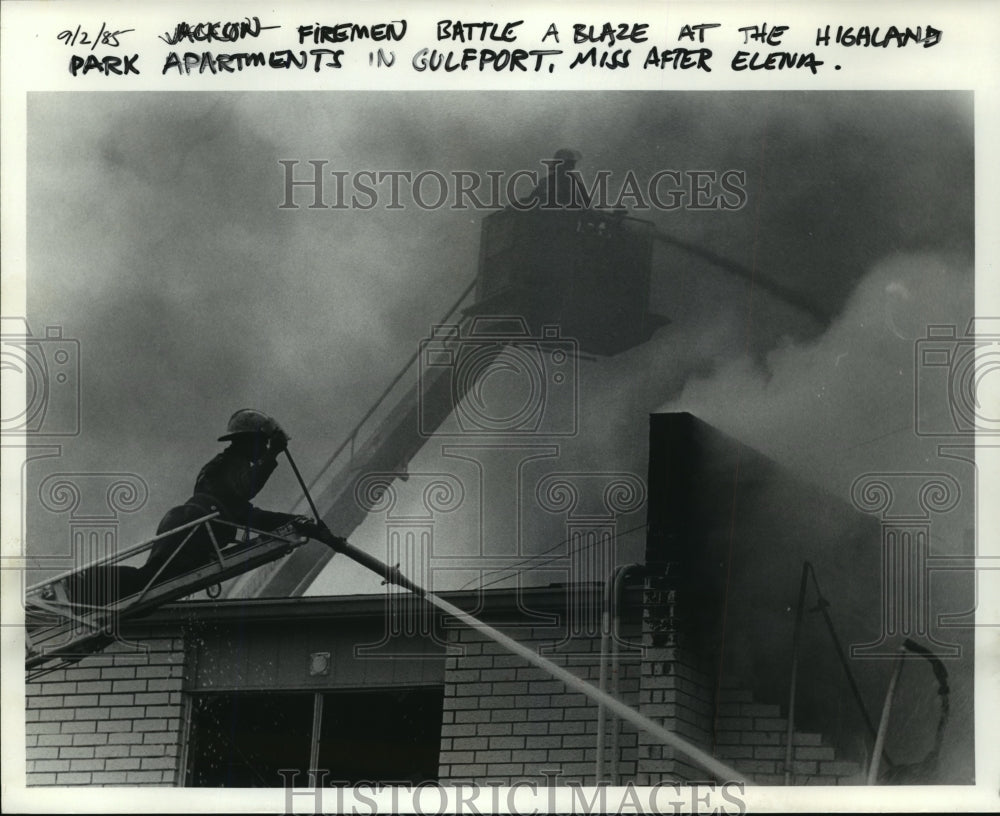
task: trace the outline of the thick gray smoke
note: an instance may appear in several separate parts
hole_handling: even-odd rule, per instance
[[[778,344],[761,363],[746,354],[724,361],[708,376],[690,378],[680,396],[664,405],[663,410],[687,410],[841,496],[854,478],[869,470],[906,471],[926,469],[940,439],[916,435],[915,395],[922,377],[925,389],[938,372],[922,367],[917,359],[918,341],[925,341],[930,325],[951,325],[962,338],[972,313],[974,275],[966,260],[929,253],[894,255],[880,262],[859,283],[842,311],[823,334],[808,341]],[[924,412],[933,411],[937,426],[948,424],[948,383],[939,382],[940,393],[921,407]]]
[[[748,204],[736,212],[683,211],[642,213],[671,235],[705,247],[792,288],[834,319],[855,291],[884,309],[888,294],[857,284],[880,260],[922,250],[960,259],[944,267],[950,275],[967,263],[972,248],[972,98],[962,94],[650,94],[285,94],[39,94],[29,101],[28,177],[29,317],[34,329],[58,323],[82,348],[82,430],[44,470],[136,472],[151,485],[147,508],[122,520],[122,540],[147,536],[166,508],[187,498],[196,471],[218,448],[215,440],[233,409],[253,405],[275,413],[292,435],[292,447],[306,475],[314,474],[476,270],[480,212],[447,210],[311,210],[284,210],[281,159],[325,160],[336,170],[533,170],[559,146],[572,146],[585,155],[580,171],[647,176],[662,168],[746,171]],[[561,467],[645,472],[647,413],[680,395],[693,375],[711,378],[690,385],[685,400],[713,382],[745,382],[751,403],[761,386],[755,373],[785,336],[801,350],[826,330],[762,293],[702,260],[662,244],[654,255],[653,308],[671,320],[646,346],[580,366],[580,435],[564,446]],[[65,552],[66,521],[28,501],[29,553]],[[259,499],[263,506],[291,507],[299,490],[283,468]],[[827,438],[857,445],[854,414],[827,413]],[[909,415],[895,402],[886,425],[901,425]],[[761,419],[755,440],[767,451],[762,435],[772,428]],[[799,408],[819,410],[803,396]],[[872,412],[886,403],[872,395]]]
[[[684,409],[845,500],[853,478],[871,471],[949,471],[971,496],[969,468],[937,457],[934,443],[914,435],[914,388],[923,372],[914,351],[928,324],[955,324],[960,334],[973,311],[973,96],[959,93],[578,93],[40,94],[28,98],[28,318],[36,334],[53,324],[81,343],[82,433],[64,441],[61,455],[29,468],[26,501],[28,555],[67,554],[67,518],[39,505],[36,484],[50,472],[135,472],[151,486],[147,506],[121,519],[122,544],[150,536],[164,510],[188,497],[197,469],[220,448],[215,441],[234,409],[252,406],[274,413],[292,435],[292,449],[306,477],[313,476],[476,271],[481,213],[469,210],[309,210],[309,192],[298,195],[302,209],[279,209],[285,193],[280,160],[298,160],[300,178],[314,159],[341,171],[543,171],[539,161],[565,145],[583,153],[581,172],[648,178],[663,169],[745,172],[747,205],[738,211],[638,212],[664,233],[723,257],[789,289],[828,318],[818,322],[765,290],[669,243],[658,243],[653,259],[652,308],[669,320],[648,343],[611,358],[583,361],[579,369],[578,435],[557,440],[559,455],[524,472],[646,473],[649,412]],[[400,486],[400,516],[419,506],[420,473],[454,472],[466,488],[467,513],[456,512],[435,527],[435,556],[507,552],[519,535],[524,554],[546,551],[565,534],[564,521],[503,483],[480,486],[475,465],[446,456],[437,437],[409,464],[414,478]],[[377,581],[337,558],[311,589],[313,594],[381,591]],[[934,526],[936,553],[967,550],[971,512],[967,503]],[[263,507],[290,508],[300,495],[288,468],[281,468],[258,501]],[[385,519],[372,515],[351,540],[384,556]],[[473,570],[434,574],[434,588],[453,588],[477,578]],[[623,539],[620,561],[640,557],[642,530]],[[524,578],[535,585],[560,578],[536,569]],[[621,520],[620,529],[645,520],[642,508]]]

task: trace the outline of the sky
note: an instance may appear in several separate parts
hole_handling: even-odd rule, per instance
[[[652,260],[651,308],[669,320],[646,344],[609,358],[579,361],[579,435],[560,441],[559,470],[646,475],[647,414],[656,410],[689,410],[844,499],[854,477],[868,471],[926,466],[935,451],[912,433],[915,344],[930,323],[965,323],[973,310],[973,123],[970,93],[343,93],[32,94],[28,107],[28,320],[36,335],[52,324],[80,343],[81,433],[63,441],[61,454],[28,470],[27,553],[37,557],[67,552],[67,518],[34,502],[31,488],[52,472],[137,474],[150,488],[144,506],[119,518],[122,545],[151,535],[164,511],[188,498],[198,469],[221,448],[216,441],[234,409],[255,406],[276,416],[292,437],[290,448],[307,479],[312,478],[476,272],[482,212],[450,209],[334,209],[283,208],[283,160],[321,161],[339,170],[537,171],[559,146],[582,153],[581,172],[647,178],[660,169],[745,171],[747,204],[736,211],[653,211],[637,213],[665,234],[707,249],[792,290],[828,318],[820,323],[745,281],[664,241],[656,244]],[[554,515],[504,521],[520,501],[509,494],[478,496],[497,526],[478,534],[491,547],[520,534],[525,553],[546,550],[565,528]],[[483,541],[461,512],[438,528],[434,552],[469,555]],[[313,594],[378,590],[378,582],[337,561],[313,586]],[[258,499],[260,506],[290,510],[301,494],[289,468],[281,467]],[[410,465],[411,472],[439,472],[445,437],[430,441]],[[371,517],[351,541],[378,553],[385,519]],[[642,554],[641,535],[630,535],[621,558]],[[642,513],[621,518],[619,530],[642,521]],[[962,538],[962,521],[947,536]]]

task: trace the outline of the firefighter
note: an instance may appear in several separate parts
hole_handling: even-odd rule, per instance
[[[193,494],[187,502],[168,511],[157,528],[158,535],[213,513],[231,524],[210,523],[219,547],[232,540],[235,525],[253,530],[272,531],[291,522],[302,532],[315,532],[315,526],[308,518],[260,509],[251,504],[277,466],[277,457],[286,449],[289,437],[273,418],[257,410],[241,409],[230,417],[226,433],[218,439],[231,444],[202,468],[195,481]],[[207,526],[199,526],[188,541],[183,543],[191,530],[182,530],[155,543],[142,570],[146,579],[152,578],[175,550],[180,550],[157,580],[191,570],[211,560],[214,553]]]
[[[529,197],[521,203],[526,206],[536,206],[544,210],[559,209],[571,209],[576,210],[589,208],[591,203],[581,184],[575,184],[570,174],[582,159],[582,155],[577,151],[567,148],[561,148],[554,153],[553,164],[545,178],[540,181]]]
[[[220,549],[231,542],[236,531],[232,525],[262,531],[272,531],[291,522],[299,532],[312,537],[332,536],[323,524],[304,517],[260,509],[251,504],[277,466],[277,456],[287,448],[288,436],[274,419],[256,409],[242,409],[231,415],[226,432],[219,440],[231,443],[201,469],[196,479],[192,496],[183,504],[168,510],[157,528],[158,536],[214,513],[229,524],[209,522],[166,535],[154,543],[145,564],[139,567],[117,565],[92,568],[76,574],[68,583],[69,596],[78,604],[103,605],[135,593],[155,579],[159,583],[211,562],[215,553],[208,524]]]

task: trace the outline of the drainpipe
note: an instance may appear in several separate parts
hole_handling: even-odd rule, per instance
[[[634,563],[624,567],[615,579],[613,601],[615,614],[613,620],[612,659],[612,696],[618,698],[619,694],[620,664],[620,631],[621,615],[617,613],[620,606],[622,592],[627,574],[635,570],[643,571],[644,564]],[[615,716],[612,720],[611,751],[611,781],[613,785],[619,784],[618,775],[618,743],[621,720]]]
[[[618,640],[619,624],[617,612],[625,576],[634,569],[642,569],[642,564],[634,563],[616,567],[607,578],[604,595],[604,608],[602,616],[602,634],[599,681],[599,687],[602,692],[606,691],[607,683],[609,648],[614,643],[614,663],[612,669],[612,696],[618,697]],[[599,703],[598,708],[596,764],[595,771],[595,784],[600,784],[603,779],[604,771],[605,737],[607,712],[603,703]],[[616,783],[617,771],[617,744],[619,720],[616,716],[613,720],[612,751],[612,783]]]

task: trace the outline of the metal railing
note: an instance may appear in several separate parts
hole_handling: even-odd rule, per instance
[[[844,671],[853,697],[863,718],[872,741],[877,739],[877,733],[843,649],[829,612],[829,602],[821,592],[813,565],[808,561],[804,561],[802,570],[793,637],[791,668],[784,767],[784,785],[791,785],[793,774],[794,733],[798,677],[798,665],[806,597],[810,576],[817,600],[817,605],[810,611],[820,611],[831,639],[833,648]]]
[[[47,579],[28,588],[25,594],[27,656],[25,668],[32,669],[56,659],[64,659],[59,665],[46,667],[31,675],[31,679],[58,668],[107,645],[122,620],[139,615],[155,607],[217,585],[225,580],[282,557],[309,540],[286,525],[273,531],[259,530],[219,518],[217,513],[211,513],[122,550]],[[126,594],[99,599],[66,587],[69,579],[82,579],[88,571],[117,566],[151,549],[158,542],[181,533],[187,533],[159,566]],[[175,570],[180,558],[192,552],[191,543],[200,530],[206,531],[212,550],[197,553],[197,565]],[[214,525],[232,528],[232,540],[220,543]]]
[[[359,435],[366,424],[374,416],[406,374],[419,359],[420,348],[418,343],[418,348],[407,360],[398,372],[365,413],[356,423],[343,440],[320,468],[316,475],[308,485],[308,490],[312,492],[344,452],[348,452],[349,462],[353,461]],[[477,276],[468,285],[459,297],[437,323],[442,324],[447,322],[472,293],[478,282]],[[303,498],[296,504],[296,508],[304,502]]]
[[[341,489],[347,486],[343,482],[344,473],[348,474],[355,461],[355,454],[362,442],[377,432],[385,415],[372,422],[379,414],[380,410],[391,411],[396,404],[389,399],[420,358],[421,347],[418,342],[417,347],[392,379],[325,461],[307,485],[307,491],[319,497],[329,495],[336,484]],[[274,577],[278,569],[270,569],[244,578],[234,583],[226,590],[225,598],[253,596]],[[473,292],[479,280],[477,276],[465,288],[438,323],[447,323]],[[318,572],[333,554],[321,552],[317,561],[312,562],[311,569]],[[306,501],[304,494],[292,505],[291,512],[295,513],[305,509]],[[370,425],[369,437],[363,437],[362,433]],[[320,513],[328,512],[329,508],[320,506]],[[346,462],[338,464],[346,455]]]
[[[813,565],[804,561],[798,599],[793,639],[784,768],[785,784],[792,785],[795,717],[798,677],[798,665],[806,597],[810,579],[817,599],[817,604],[812,611],[820,611],[831,639],[834,650],[841,664],[873,745],[871,759],[866,775],[868,785],[877,784],[882,766],[889,778],[901,778],[910,773],[910,778],[901,781],[928,782],[927,778],[920,778],[919,773],[929,774],[937,760],[949,714],[949,696],[948,674],[940,658],[929,650],[910,639],[903,642],[895,659],[877,729],[866,707],[829,612],[830,604],[821,592]],[[933,670],[941,700],[941,710],[936,731],[934,746],[922,762],[911,765],[901,765],[892,761],[885,750],[886,737],[897,686],[907,652],[928,660]]]

